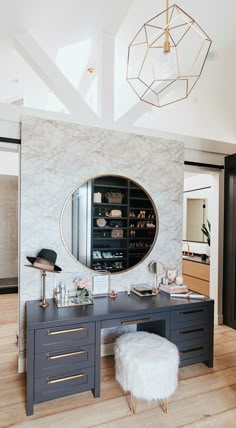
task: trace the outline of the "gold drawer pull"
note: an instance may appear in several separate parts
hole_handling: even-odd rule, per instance
[[[86,352],[83,350],[79,351],[78,351],[64,354],[52,356],[47,355],[49,356],[47,356],[48,360],[60,359],[61,358],[72,356],[84,354]]]
[[[137,319],[126,321],[121,321],[121,324],[124,325],[135,324],[142,323],[148,321],[152,320],[151,319],[151,317],[147,317],[142,319]]]
[[[48,380],[47,382],[48,384],[52,384],[61,382],[75,379],[83,377],[85,377],[85,375],[86,374],[82,373],[81,374],[70,376],[62,378],[52,380]]]
[[[66,333],[78,331],[82,331],[87,329],[84,327],[78,327],[80,328],[69,329],[57,331],[48,331],[48,335],[56,335]]]

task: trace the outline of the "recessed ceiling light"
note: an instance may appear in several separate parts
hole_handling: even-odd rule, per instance
[[[95,74],[96,70],[95,67],[89,67],[87,70],[87,72],[91,75]]]

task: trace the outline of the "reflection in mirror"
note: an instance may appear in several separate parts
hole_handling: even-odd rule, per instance
[[[64,244],[72,256],[83,265],[96,271],[108,271],[112,273],[117,273],[131,268],[142,261],[150,252],[156,239],[158,231],[158,216],[152,200],[145,190],[135,182],[124,177],[110,175],[108,176],[100,176],[90,180],[77,188],[68,198],[63,209],[61,219],[61,230]]]
[[[208,213],[208,200],[206,199],[186,198],[186,221],[184,225],[183,232],[183,240],[192,241],[203,242],[207,242],[205,236],[201,230],[202,225],[207,223]]]
[[[161,262],[157,261],[154,261],[149,264],[149,270],[154,276],[155,274],[155,288],[157,293],[157,291],[159,287],[159,278],[157,278],[165,273],[165,268],[163,264]]]

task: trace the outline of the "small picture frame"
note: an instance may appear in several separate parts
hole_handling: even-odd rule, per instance
[[[93,276],[93,279],[92,292],[95,297],[98,296],[104,296],[108,295],[110,286],[110,277],[109,273],[106,272],[106,273],[99,275],[97,275]]]

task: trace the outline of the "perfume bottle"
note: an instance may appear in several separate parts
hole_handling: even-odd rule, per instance
[[[66,289],[64,284],[62,282],[60,285],[60,300],[63,301],[65,300]]]

